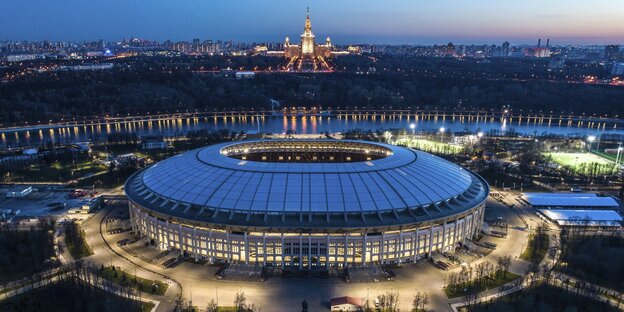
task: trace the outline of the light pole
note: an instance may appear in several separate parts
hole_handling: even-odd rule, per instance
[[[623,149],[624,151],[624,148],[620,145],[619,145],[617,150],[616,161],[616,168],[619,168],[619,163],[621,160],[621,153]]]
[[[411,123],[410,126],[409,126],[412,131],[412,135],[416,134],[415,133],[415,131],[416,125],[413,123]]]
[[[589,152],[591,152],[591,147],[592,143],[596,140],[596,137],[593,135],[591,135],[587,137],[587,141],[589,144]]]
[[[440,139],[441,143],[443,139],[443,136],[445,132],[446,129],[443,127],[442,126],[439,130],[440,134]]]

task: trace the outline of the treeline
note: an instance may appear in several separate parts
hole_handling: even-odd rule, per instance
[[[143,304],[135,299],[141,299],[141,293],[136,291],[129,287],[116,284],[106,280],[101,276],[101,272],[96,268],[81,262],[76,262],[75,264],[60,268],[58,276],[59,281],[51,281],[41,276],[33,276],[26,284],[39,289],[20,294],[15,297],[7,299],[0,304],[0,311],[30,312],[45,311],[57,311],[74,312],[90,311],[109,312],[144,311]]]
[[[510,294],[495,300],[493,299],[486,302],[468,306],[467,310],[471,312],[500,312],[549,311],[593,311],[597,312],[606,311],[620,311],[619,309],[607,303],[593,299],[588,298],[575,292],[571,289],[566,289],[553,286],[546,284],[540,286],[524,289]]]
[[[363,56],[350,56],[335,59],[336,67],[341,71],[331,74],[316,75],[306,74],[257,74],[255,78],[239,80],[216,73],[193,73],[198,65],[189,59],[176,65],[157,58],[146,58],[122,60],[120,65],[109,71],[40,73],[30,78],[0,85],[0,122],[6,124],[36,122],[72,117],[137,114],[185,111],[217,111],[247,109],[270,109],[269,99],[276,99],[289,106],[317,106],[347,109],[363,108],[380,109],[410,108],[452,110],[472,109],[499,110],[502,105],[510,105],[514,110],[575,113],[623,115],[624,108],[620,103],[624,96],[624,88],[611,86],[568,83],[550,79],[523,78],[535,75],[536,67],[547,72],[545,63],[531,63],[494,60],[486,64],[464,60],[381,56],[375,61]],[[229,59],[233,63],[264,61],[283,60],[247,57]],[[220,68],[227,68],[228,59],[219,59],[224,63]],[[375,71],[370,74],[359,74],[375,67]],[[204,69],[210,69],[212,65],[205,65]]]
[[[55,255],[53,242],[54,222],[42,222],[39,226],[26,230],[18,230],[14,227],[6,226],[0,226],[0,282],[6,282],[11,281],[40,272],[58,265],[58,261],[52,261],[51,258]]]
[[[624,291],[624,266],[620,264],[624,263],[624,238],[616,236],[585,236],[582,230],[575,232],[570,231],[566,229],[561,236],[561,260],[567,265],[558,267],[558,270],[587,281],[620,291]]]

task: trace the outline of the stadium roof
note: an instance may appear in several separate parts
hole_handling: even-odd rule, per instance
[[[611,197],[598,196],[592,193],[524,193],[523,196],[531,206],[536,207],[594,207],[598,208],[603,207],[615,208],[619,207],[619,203]]]
[[[290,142],[333,142],[337,145],[347,142],[368,144],[389,149],[389,156],[375,160],[343,163],[295,163],[247,161],[225,156],[224,149],[242,143],[223,143],[193,150],[162,161],[133,175],[126,183],[126,192],[131,199],[148,208],[171,215],[196,220],[214,220],[225,214],[227,224],[235,218],[234,214],[245,214],[244,223],[249,223],[255,215],[322,215],[339,214],[362,214],[361,221],[366,225],[372,221],[363,214],[392,213],[392,219],[400,219],[399,213],[407,213],[411,220],[453,215],[473,207],[486,199],[489,189],[485,181],[471,172],[445,160],[427,153],[396,146],[377,143],[353,141],[303,140],[279,140],[286,145]]]
[[[614,210],[570,210],[566,209],[562,210],[546,209],[540,209],[539,211],[550,219],[561,225],[580,225],[603,226],[619,226],[621,221],[624,219]]]

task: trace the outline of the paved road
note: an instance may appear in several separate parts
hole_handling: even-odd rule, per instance
[[[308,301],[310,311],[328,311],[329,305],[328,301],[331,297],[348,295],[372,299],[390,290],[399,292],[401,310],[409,312],[414,294],[418,291],[427,292],[430,299],[428,310],[437,311],[450,311],[451,307],[442,291],[446,273],[422,261],[415,264],[409,264],[395,270],[397,274],[396,280],[391,282],[347,284],[336,278],[288,278],[274,277],[265,282],[244,282],[221,280],[215,279],[216,268],[205,265],[183,263],[174,268],[163,270],[160,266],[146,262],[134,257],[115,245],[115,240],[105,236],[110,241],[108,246],[100,234],[100,223],[109,211],[108,209],[97,214],[84,224],[87,240],[95,254],[86,259],[95,263],[114,264],[129,272],[136,270],[138,275],[146,278],[163,280],[161,273],[180,283],[185,298],[189,299],[192,291],[193,304],[204,306],[212,299],[218,300],[220,305],[232,305],[236,292],[245,292],[249,302],[260,306],[263,311],[281,311],[300,308],[303,300]],[[499,246],[494,252],[475,262],[490,261],[494,263],[499,256],[510,255],[514,258],[519,256],[522,247],[526,245],[528,234],[521,219],[509,208],[492,199],[488,199],[486,215],[493,218],[498,216],[506,218],[510,225],[509,233],[507,239],[494,239]],[[173,283],[164,298],[151,298],[163,300],[163,304],[159,306],[158,311],[171,311],[178,289]],[[511,268],[514,273],[523,274],[529,265],[524,261],[515,258]],[[118,212],[112,211],[113,216]],[[122,207],[114,209],[127,209]]]
[[[85,222],[83,226],[85,233],[87,242],[95,253],[84,260],[94,263],[98,266],[103,263],[105,266],[114,265],[131,274],[136,274],[141,277],[153,280],[158,280],[166,282],[170,284],[164,296],[146,295],[149,299],[160,302],[157,311],[172,311],[175,306],[175,299],[179,289],[173,281],[167,279],[157,272],[153,272],[136,265],[126,259],[121,257],[112,250],[107,247],[106,243],[102,238],[100,231],[100,226],[102,221],[111,209],[104,209]]]

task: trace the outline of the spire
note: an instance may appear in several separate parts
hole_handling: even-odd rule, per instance
[[[311,32],[311,23],[310,18],[309,7],[307,7],[307,14],[305,24],[304,31],[309,32]]]

